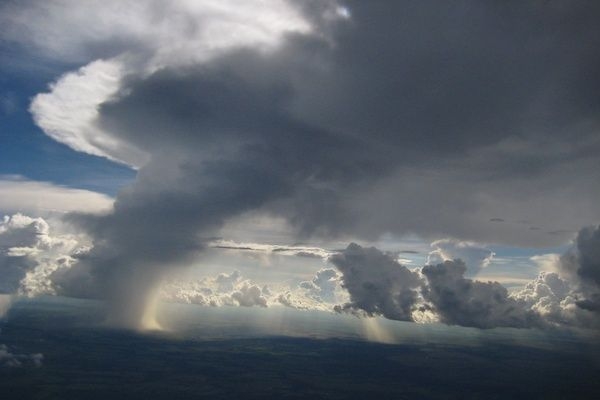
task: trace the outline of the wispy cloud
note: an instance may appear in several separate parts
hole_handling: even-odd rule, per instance
[[[42,214],[74,212],[105,213],[112,210],[114,199],[106,195],[91,191],[66,187],[47,182],[34,181],[18,176],[0,175],[0,212],[9,213],[19,212],[38,215]]]

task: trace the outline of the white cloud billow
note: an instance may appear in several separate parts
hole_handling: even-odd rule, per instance
[[[74,72],[66,73],[56,82],[50,86],[50,92],[36,95],[30,107],[35,123],[49,136],[55,140],[65,144],[77,151],[108,158],[112,160],[134,166],[141,166],[147,158],[146,154],[113,136],[96,124],[100,105],[110,100],[118,93],[125,66],[121,60],[116,59],[96,60]]]
[[[239,271],[236,270],[231,273],[222,273],[213,278],[210,277],[201,279],[184,281],[178,280],[172,280],[166,283],[162,286],[160,295],[163,301],[182,303],[194,304],[217,307],[218,306],[235,306],[250,307],[254,306],[267,307],[267,298],[265,297],[269,292],[266,286],[261,287],[247,279],[243,279]]]
[[[34,218],[21,214],[15,214],[11,216],[4,216],[0,223],[0,293],[25,295],[32,296],[43,294],[56,294],[56,288],[51,275],[60,269],[69,268],[75,261],[76,253],[84,248],[84,237],[77,235],[56,233],[51,231],[50,226],[46,220],[40,217]]]
[[[33,99],[30,109],[36,123],[50,137],[78,151],[100,156],[138,168],[148,160],[148,154],[111,134],[100,126],[97,120],[99,107],[119,94],[122,79],[130,75],[145,76],[165,67],[184,66],[203,63],[232,48],[251,47],[255,50],[268,51],[276,46],[285,34],[293,32],[306,33],[312,28],[297,10],[282,0],[243,2],[217,0],[203,1],[179,0],[166,3],[157,3],[152,1],[126,2],[113,1],[77,2],[49,1],[42,4],[33,3],[5,14],[0,20],[6,27],[1,33],[3,38],[32,44],[52,58],[66,58],[75,62],[86,60],[86,64],[77,71],[68,72],[51,85],[48,93],[39,94]],[[18,25],[25,21],[31,28],[23,37]],[[127,44],[126,48],[103,46],[104,41]]]
[[[276,45],[286,32],[308,32],[311,28],[309,24],[294,7],[284,0],[250,1],[222,0],[177,0],[166,2],[147,0],[128,2],[117,0],[93,0],[84,2],[59,0],[50,0],[43,2],[31,2],[12,6],[7,4],[0,20],[4,28],[0,31],[4,39],[32,45],[48,57],[73,62],[87,63],[96,59],[113,57],[119,54],[132,52],[144,59],[145,65],[151,68],[158,68],[168,65],[183,65],[200,62],[227,48],[249,46],[268,48]],[[24,23],[28,28],[25,32],[22,28]]]
[[[341,287],[340,274],[332,268],[322,268],[310,280],[302,281],[298,284],[288,284],[280,282],[259,283],[249,279],[244,278],[240,272],[236,270],[230,273],[222,273],[214,277],[206,277],[199,279],[172,279],[161,286],[160,297],[163,301],[178,303],[195,304],[205,306],[218,307],[222,306],[261,307],[284,306],[297,309],[326,311],[333,312],[335,305],[348,300],[347,292]]]

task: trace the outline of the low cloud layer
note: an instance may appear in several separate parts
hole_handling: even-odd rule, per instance
[[[341,283],[349,291],[351,302],[336,307],[336,311],[364,312],[368,315],[380,315],[392,319],[414,321],[417,314],[424,312],[433,313],[436,319],[447,324],[483,328],[506,327],[525,328],[529,327],[570,326],[597,329],[600,325],[600,285],[596,279],[600,266],[600,254],[597,250],[600,245],[600,226],[581,229],[573,247],[559,259],[558,272],[544,271],[522,289],[510,294],[500,283],[475,281],[464,277],[468,267],[460,258],[411,270],[394,260],[392,256],[374,248],[364,248],[353,243],[339,255],[331,257],[331,261],[342,272]]]
[[[427,306],[431,306],[439,318],[441,322],[453,325],[469,326],[481,328],[508,327],[515,327],[519,328],[540,326],[540,323],[534,313],[520,307],[515,300],[509,297],[507,289],[497,282],[481,282],[463,278],[467,268],[463,261],[456,260],[434,265],[428,265],[422,268],[422,273],[427,279],[427,285],[423,289],[423,296]]]
[[[200,280],[184,281],[172,281],[162,286],[161,291],[161,299],[168,301],[217,307],[220,306],[235,306],[250,307],[254,306],[267,307],[267,297],[271,294],[267,286],[260,287],[249,280],[243,279],[239,271],[235,271],[231,273],[223,273],[214,278],[205,278]]]
[[[40,367],[42,366],[43,358],[43,354],[39,353],[31,354],[17,354],[10,352],[9,348],[5,344],[0,344],[0,368],[15,368],[27,366]]]
[[[163,301],[192,304],[215,307],[224,306],[261,307],[284,306],[297,309],[309,310],[332,311],[334,306],[340,301],[347,298],[347,294],[343,289],[340,283],[340,275],[334,268],[323,268],[315,273],[312,279],[295,283],[272,282],[271,284],[259,284],[243,277],[241,273],[237,270],[230,273],[222,273],[214,277],[191,280],[171,280],[162,286],[160,296]]]
[[[570,249],[561,256],[537,257],[542,273],[522,288],[510,292],[498,282],[486,282],[465,276],[468,270],[466,263],[458,258],[420,267],[407,267],[398,260],[396,252],[385,252],[372,247],[363,247],[353,243],[341,251],[331,251],[305,246],[279,246],[250,243],[240,244],[219,240],[216,249],[241,253],[254,252],[302,261],[305,257],[299,255],[310,249],[310,260],[316,257],[329,265],[317,270],[310,279],[285,281],[249,279],[236,270],[230,273],[220,273],[212,277],[192,278],[184,276],[167,280],[157,287],[157,300],[215,307],[224,306],[259,307],[285,306],[298,309],[344,312],[361,317],[381,316],[394,320],[421,322],[436,321],[447,324],[481,328],[509,327],[522,328],[574,327],[600,329],[600,285],[596,279],[600,258],[596,250],[600,244],[600,226],[581,229]],[[0,226],[1,259],[0,275],[3,293],[26,295],[53,294],[80,297],[102,297],[98,283],[91,271],[82,269],[82,261],[88,258],[91,250],[84,237],[58,233],[43,219],[16,214],[5,218]],[[10,306],[11,295],[1,295],[0,310],[4,314]],[[484,247],[471,243],[470,247],[480,249]],[[9,360],[10,352],[6,349],[5,359]]]

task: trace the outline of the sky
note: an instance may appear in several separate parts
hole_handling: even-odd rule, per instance
[[[437,323],[482,328],[600,328],[600,106],[599,6],[592,2],[549,1],[501,2],[421,2],[299,1],[113,1],[25,0],[0,3],[0,290],[9,308],[11,297],[51,295],[104,300],[108,306],[107,323],[137,329],[161,329],[156,313],[159,302],[191,303],[209,307],[287,307],[419,323]]]

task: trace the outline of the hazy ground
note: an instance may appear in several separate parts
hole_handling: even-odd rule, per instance
[[[63,299],[47,299],[37,301],[17,302],[1,325],[0,342],[18,354],[43,353],[44,358],[42,367],[0,368],[0,397],[4,399],[116,399],[123,398],[172,399],[191,398],[244,399],[265,398],[446,399],[450,398],[513,399],[594,399],[600,397],[600,346],[593,338],[563,332],[547,333],[513,330],[482,331],[436,325],[424,326],[386,321],[362,321],[355,318],[285,309],[220,309],[170,305],[163,308],[163,323],[178,328],[171,332],[142,334],[105,328],[96,324],[103,312],[98,303]],[[366,337],[392,343],[377,343],[365,340]]]

